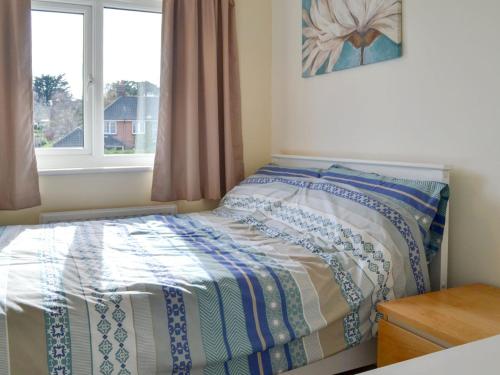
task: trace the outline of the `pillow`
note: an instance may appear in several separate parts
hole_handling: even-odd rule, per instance
[[[255,174],[258,175],[263,175],[281,177],[287,177],[310,178],[320,178],[321,169],[315,168],[295,168],[279,166],[279,165],[271,163],[259,169]]]
[[[275,165],[267,165],[243,181],[226,194],[219,207],[213,213],[218,216],[224,217],[243,225],[241,229],[261,232],[267,237],[297,246],[321,257],[334,268],[338,283],[346,286],[346,293],[353,289],[351,278],[344,276],[360,267],[362,272],[355,271],[355,278],[361,282],[375,283],[381,296],[403,296],[427,292],[430,285],[426,261],[427,257],[419,224],[411,211],[385,197],[375,195],[350,186],[328,181],[333,170],[282,167]],[[322,175],[328,179],[317,178]]]
[[[225,209],[239,210],[243,212],[252,213],[257,210],[267,209],[271,202],[275,203],[285,201],[296,195],[303,185],[315,180],[320,181],[320,169],[283,167],[276,164],[269,164],[257,170],[253,175],[248,177],[226,194],[219,204],[218,214],[223,214],[227,213]]]
[[[343,167],[338,165],[334,165],[327,169],[321,171],[321,178],[333,182],[347,185],[358,188],[365,193],[375,195],[384,200],[389,200],[410,211],[415,218],[419,225],[422,236],[428,262],[430,262],[439,250],[441,245],[446,219],[447,204],[449,199],[449,185],[433,181],[422,181],[389,177],[373,173],[368,173]]]

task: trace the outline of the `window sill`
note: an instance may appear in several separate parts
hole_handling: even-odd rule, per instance
[[[38,172],[40,176],[55,176],[72,175],[95,174],[122,173],[134,173],[151,172],[154,168],[151,166],[124,166],[120,167],[105,167],[83,168],[73,168],[51,169],[40,169]]]

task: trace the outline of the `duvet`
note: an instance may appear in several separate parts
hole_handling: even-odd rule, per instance
[[[35,226],[17,226],[0,229],[0,374],[102,375],[156,374],[274,374],[303,366],[359,344],[375,336],[378,317],[375,307],[379,301],[425,292],[430,288],[422,236],[415,218],[396,205],[380,200],[353,187],[333,183],[302,172],[271,168],[262,170],[231,191],[215,211],[177,216],[152,216],[115,220],[87,221]]]

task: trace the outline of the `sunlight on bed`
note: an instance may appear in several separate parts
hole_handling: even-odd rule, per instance
[[[26,228],[14,236],[0,254],[0,314],[5,314],[6,309],[21,312],[26,306],[44,309],[44,299],[52,299],[57,298],[70,251],[75,238],[76,226],[49,226],[51,227]],[[43,286],[47,290],[47,294],[42,297],[39,292]],[[9,292],[7,298],[7,287]],[[9,238],[3,240],[9,241]]]

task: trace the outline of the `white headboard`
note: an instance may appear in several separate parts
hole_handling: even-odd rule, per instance
[[[450,168],[444,165],[380,161],[361,160],[349,159],[341,159],[326,157],[316,157],[292,155],[285,155],[277,154],[272,156],[272,162],[282,166],[297,167],[329,168],[332,164],[337,164],[354,169],[369,172],[373,172],[393,177],[408,178],[416,180],[428,180],[437,181],[450,184]],[[430,268],[431,285],[433,290],[443,289],[447,288],[448,267],[448,244],[449,220],[446,220],[446,224],[441,249],[437,257],[433,261]],[[449,206],[447,216],[449,217]]]

